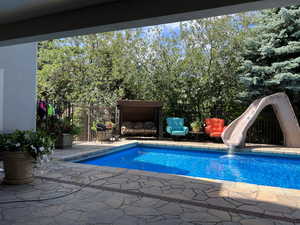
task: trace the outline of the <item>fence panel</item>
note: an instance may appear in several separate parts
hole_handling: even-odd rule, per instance
[[[272,144],[277,145],[282,145],[283,143],[283,135],[279,124],[276,118],[272,120],[264,119],[260,119],[254,122],[254,123],[248,131],[246,141],[248,143]]]

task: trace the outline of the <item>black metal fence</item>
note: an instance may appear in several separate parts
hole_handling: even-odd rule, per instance
[[[248,131],[246,141],[248,143],[270,144],[281,145],[283,144],[283,135],[278,121],[275,115],[271,106],[266,107]],[[95,115],[102,117],[103,111],[106,108],[100,107],[93,107],[93,111],[83,107],[81,110],[80,123],[83,129],[81,134],[78,138],[78,140],[83,141],[95,141],[97,137],[97,134],[89,128],[97,118]],[[198,116],[196,113],[192,112],[189,114],[191,118],[186,118],[186,126],[191,121]],[[110,112],[110,120],[114,121],[113,117],[113,113]],[[164,131],[166,125],[163,119],[163,125]],[[227,122],[227,124],[231,121]],[[90,110],[90,116],[89,112]]]
[[[256,121],[255,122],[248,131],[246,141],[248,143],[268,144],[281,145],[283,144],[283,137],[281,129],[279,124],[277,121],[277,119],[273,120],[265,120],[261,119]],[[89,141],[95,141],[97,136],[96,132],[92,131],[90,135],[90,139]],[[78,140],[84,141],[88,141],[87,136],[86,132],[83,133]]]
[[[267,106],[263,111],[248,131],[247,135],[246,142],[250,143],[271,144],[278,145],[282,145],[284,141],[283,135],[280,126],[279,122],[271,106]]]
[[[273,120],[263,120],[261,119],[254,122],[254,123],[248,131],[246,141],[248,143],[272,144],[277,145],[282,145],[284,140],[283,139],[283,135],[279,124],[276,118]]]

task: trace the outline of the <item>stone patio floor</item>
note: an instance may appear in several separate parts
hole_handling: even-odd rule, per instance
[[[39,167],[36,171],[36,177],[35,182],[31,184],[18,186],[0,185],[0,225],[7,225],[101,225],[120,225],[124,224],[133,225],[155,224],[164,225],[251,225],[287,225],[291,224],[300,225],[300,190],[287,189],[232,182],[187,177],[174,175],[96,166],[67,162],[59,160],[69,156],[75,156],[82,153],[104,150],[112,146],[126,144],[132,141],[123,141],[111,144],[87,143],[77,144],[73,149],[57,150],[54,155],[52,161]],[[24,200],[40,200],[51,197],[56,199],[43,201],[20,202]],[[74,191],[76,192],[61,198],[54,198]],[[5,201],[20,201],[4,205]],[[197,145],[216,147],[216,145],[202,144]],[[193,144],[180,142],[180,145]],[[0,173],[0,180],[4,174]],[[221,144],[216,144],[221,148]]]

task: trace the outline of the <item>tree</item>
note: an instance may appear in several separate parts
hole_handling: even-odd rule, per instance
[[[241,79],[247,88],[242,96],[250,100],[266,95],[281,91],[286,92],[292,100],[294,102],[299,102],[300,84],[300,6],[291,6],[291,7],[262,11],[256,29],[257,33],[256,37],[249,39],[246,43],[246,50],[244,56],[244,62],[241,68]]]
[[[182,25],[182,40],[186,55],[183,65],[184,65],[186,88],[186,94],[189,100],[189,104],[194,105],[194,110],[202,120],[206,117],[220,117],[230,120],[236,117],[239,112],[237,109],[240,105],[236,103],[238,93],[242,90],[237,71],[237,69],[241,64],[241,53],[243,50],[243,39],[252,33],[248,25],[252,23],[252,18],[246,14],[240,14],[236,15],[226,16],[192,21]]]
[[[74,89],[72,82],[74,78],[74,69],[73,64],[74,62],[73,57],[75,53],[74,48],[62,44],[62,41],[56,40],[52,40],[48,41],[39,43],[38,50],[38,95],[40,99],[45,99],[57,105],[62,111],[66,108],[69,103],[73,101],[72,96]]]
[[[249,33],[249,25],[252,19],[246,14],[228,16],[184,22],[174,30],[166,30],[167,26],[163,25],[152,27],[105,33],[69,38],[41,43],[39,50],[39,96],[46,93],[48,98],[56,102],[70,102],[75,104],[86,105],[90,109],[95,105],[113,106],[119,98],[146,100],[155,100],[163,102],[164,107],[163,111],[165,116],[180,116],[191,120],[197,118],[201,120],[205,117],[214,116],[224,117],[229,120],[235,117],[236,109],[235,99],[241,88],[236,71],[241,62],[241,51],[243,47],[243,41]]]

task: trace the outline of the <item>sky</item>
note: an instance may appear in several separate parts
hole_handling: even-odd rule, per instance
[[[176,23],[160,24],[161,25],[148,26],[141,28],[145,31],[148,31],[147,34],[148,35],[149,35],[149,30],[150,30],[156,27],[162,27],[162,32],[163,36],[167,37],[175,33],[175,34],[179,34],[180,24],[180,22],[174,22]]]
[[[159,24],[161,25],[148,26],[141,28],[145,31],[146,31],[152,28],[159,26],[163,28],[163,35],[167,37],[171,35],[175,32],[175,33],[179,34],[180,26],[180,22],[173,22],[175,23]],[[260,11],[250,11],[246,13],[249,15],[253,14],[254,15],[258,13]],[[238,16],[238,14],[229,14],[232,16]],[[256,25],[252,25],[254,24],[250,25],[251,28],[255,26]],[[214,18],[223,17],[221,16],[216,16],[218,17],[214,17]],[[184,22],[186,21],[181,21]],[[190,19],[189,21],[191,21]]]

